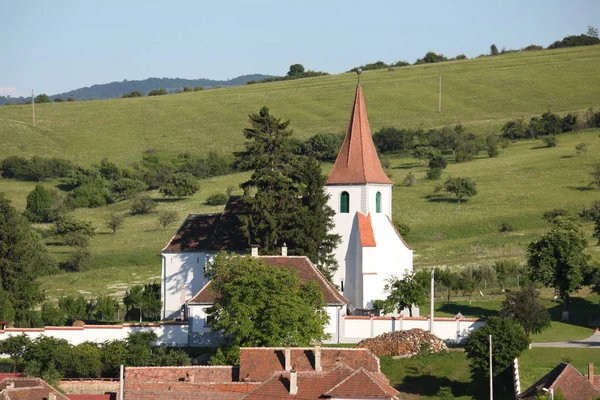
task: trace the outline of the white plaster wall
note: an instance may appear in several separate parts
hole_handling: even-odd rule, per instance
[[[368,213],[376,214],[376,193],[379,192],[381,193],[381,213],[388,216],[390,219],[392,216],[392,185],[376,184],[366,184],[367,202],[367,206],[363,212],[365,215]]]
[[[41,329],[8,329],[4,331],[0,331],[0,340],[13,336],[24,334],[33,339],[42,336],[53,337],[59,339],[64,339],[73,345],[77,345],[86,342],[90,342],[101,343],[105,341],[118,340],[123,340],[127,338],[130,333],[142,331],[153,331],[157,334],[158,338],[154,345],[183,346],[188,346],[188,328],[187,324],[170,324],[166,325],[128,325],[106,326],[74,327],[48,327]]]
[[[328,306],[326,310],[329,317],[329,321],[324,329],[325,333],[331,335],[331,338],[334,339],[337,337],[338,329],[337,330],[338,320],[338,315],[340,307],[338,306]]]
[[[181,252],[177,253],[163,253],[162,280],[162,288],[163,304],[162,319],[171,319],[179,317],[181,306],[198,292],[207,282],[204,278],[204,270],[207,260],[211,256],[203,252]]]

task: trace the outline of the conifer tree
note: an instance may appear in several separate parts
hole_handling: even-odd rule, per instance
[[[288,245],[290,254],[305,255],[315,262],[321,271],[329,278],[338,266],[332,253],[339,240],[339,236],[329,234],[334,213],[327,205],[327,197],[324,191],[324,180],[318,161],[308,157],[294,154],[291,138],[292,131],[288,129],[290,121],[284,121],[271,115],[267,107],[262,107],[258,114],[249,115],[251,127],[244,129],[246,151],[235,154],[240,167],[252,171],[251,178],[240,186],[244,189],[245,210],[242,218],[245,232],[250,244],[258,244],[263,254],[276,254],[284,243]]]

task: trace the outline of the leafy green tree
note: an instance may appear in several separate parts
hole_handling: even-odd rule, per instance
[[[176,211],[164,211],[159,214],[159,224],[163,229],[167,227],[173,223],[178,219],[178,215]]]
[[[32,368],[31,372],[34,376],[41,377],[50,376],[54,378],[68,376],[72,366],[74,357],[73,356],[72,347],[66,340],[42,335],[33,340],[23,355],[25,365],[35,364],[37,368]]]
[[[444,187],[447,192],[455,195],[459,204],[462,198],[475,196],[477,194],[476,183],[472,179],[464,177],[458,177],[456,178],[448,178],[444,183]]]
[[[102,365],[101,369],[103,377],[115,377],[119,375],[120,365],[127,365],[128,351],[125,341],[119,340],[113,340],[111,341],[106,341],[100,346],[102,358],[101,356]]]
[[[63,326],[65,323],[67,318],[64,311],[54,304],[50,302],[46,302],[42,304],[41,313],[41,317],[45,326]]]
[[[487,153],[490,158],[496,157],[500,154],[499,148],[500,140],[498,136],[496,135],[489,135],[485,137],[485,142]]]
[[[138,332],[130,333],[126,341],[127,355],[127,365],[134,366],[151,366],[154,362],[152,349],[152,345],[158,338],[154,331],[142,331]]]
[[[86,342],[73,347],[71,351],[73,355],[72,364],[70,370],[70,377],[91,378],[96,378],[100,377],[102,364],[102,355],[100,350],[96,344]]]
[[[7,321],[18,326],[29,327],[34,323],[31,311],[45,296],[36,279],[40,276],[56,271],[56,264],[49,256],[38,234],[31,228],[27,219],[19,214],[1,192],[0,194],[0,292],[6,292],[0,298],[9,311],[11,308],[14,312],[6,313],[14,318]]]
[[[50,103],[51,101],[48,95],[44,94],[39,94],[39,95],[35,97],[35,103]]]
[[[171,197],[181,197],[190,196],[196,193],[200,188],[198,180],[192,175],[188,173],[176,173],[172,174],[165,184],[159,189],[160,193],[164,196]]]
[[[58,306],[71,321],[84,319],[86,315],[87,308],[88,302],[83,296],[79,296],[67,295],[59,298]]]
[[[35,222],[51,222],[53,218],[52,200],[48,191],[43,186],[38,184],[33,191],[30,192],[27,197],[27,204],[25,214],[30,221]]]
[[[224,205],[227,203],[228,197],[226,194],[221,193],[217,193],[212,195],[207,198],[206,203],[208,205],[215,206]]]
[[[508,277],[516,275],[518,272],[519,266],[516,262],[508,260],[502,260],[494,263],[493,267],[496,273],[496,277],[501,286],[503,292],[505,288],[505,282]]]
[[[316,282],[312,281],[301,283],[297,274],[286,269],[266,265],[257,258],[232,256],[221,253],[215,257],[208,273],[212,280],[211,287],[214,292],[220,294],[208,312],[209,318],[214,321],[211,327],[213,331],[221,333],[224,340],[223,347],[268,346],[280,346],[287,344],[298,346],[305,346],[317,341],[324,339],[328,336],[324,331],[324,326],[329,320],[321,290]]]
[[[148,187],[146,183],[138,179],[129,178],[125,177],[120,177],[111,182],[109,188],[115,200],[125,200],[130,198],[137,194],[145,191]]]
[[[133,215],[142,215],[149,214],[152,210],[156,208],[156,204],[150,196],[146,194],[141,194],[133,199],[131,205],[130,210]]]
[[[139,322],[142,322],[143,316],[151,318],[158,318],[162,305],[160,289],[160,283],[155,282],[143,285],[136,285],[131,287],[126,293],[123,299],[123,303],[128,309],[137,308],[139,311]]]
[[[501,312],[501,316],[505,318],[513,318],[517,320],[524,329],[527,336],[534,334],[539,333],[550,326],[551,320],[550,314],[546,308],[538,301],[539,297],[539,293],[533,285],[528,285],[522,288],[520,292],[507,294],[503,302]]]
[[[589,275],[589,265],[590,255],[585,253],[588,243],[578,224],[569,218],[558,217],[551,221],[553,225],[549,231],[529,244],[527,251],[527,262],[531,279],[540,282],[545,286],[557,289],[563,301],[563,319],[568,320],[569,316],[569,304],[570,294],[580,289],[586,281],[586,275]]]
[[[598,162],[593,165],[592,170],[590,173],[591,180],[589,185],[591,186],[594,185],[600,188],[600,162]]]
[[[56,221],[55,228],[55,234],[59,236],[66,236],[73,233],[84,235],[90,237],[95,235],[95,229],[91,222],[84,221],[78,220],[74,217],[70,215],[64,215]]]
[[[594,226],[593,237],[597,239],[598,239],[598,245],[600,245],[600,216],[597,216],[595,220],[594,221]]]
[[[92,307],[93,311],[93,315],[97,318],[101,319],[102,321],[109,320],[109,321],[114,319],[119,307],[119,303],[113,298],[109,296],[99,296],[94,302]]]
[[[125,94],[123,94],[122,98],[131,98],[142,97],[142,94],[138,91],[132,91],[132,92]]]
[[[510,121],[505,124],[502,128],[501,132],[501,137],[511,140],[521,139],[528,137],[528,131],[526,123],[521,119],[514,121]]]
[[[583,142],[579,142],[575,147],[575,150],[578,155],[587,155],[588,148],[587,143]]]
[[[291,254],[307,255],[328,278],[338,266],[332,253],[339,240],[338,236],[329,233],[332,225],[334,212],[327,204],[328,199],[324,191],[325,178],[322,173],[318,161],[311,157],[297,155],[293,153],[294,146],[290,138],[289,121],[284,121],[271,115],[267,107],[263,107],[258,114],[250,114],[251,127],[244,130],[246,150],[235,154],[240,169],[253,171],[250,179],[243,183],[245,208],[242,221],[249,243],[260,245],[264,254],[272,254],[279,251],[281,244],[287,243]]]
[[[387,295],[387,299],[375,301],[374,307],[380,310],[387,314],[395,313],[395,311],[400,312],[408,307],[410,317],[412,317],[412,308],[414,305],[423,304],[426,298],[426,290],[421,281],[415,279],[414,275],[406,271],[403,278],[392,277],[386,284],[384,288]]]
[[[91,264],[92,258],[91,251],[85,246],[77,246],[71,253],[68,259],[60,264],[61,269],[72,272],[77,272],[86,270]],[[70,238],[82,238],[82,236],[78,235],[71,235]]]
[[[495,56],[499,54],[499,52],[497,46],[494,44],[493,43],[490,47],[490,55]]]
[[[303,65],[301,64],[295,64],[291,65],[287,74],[287,76],[293,77],[302,75],[305,73],[305,69]]]
[[[457,272],[452,270],[449,268],[440,269],[442,268],[436,268],[434,278],[436,284],[440,284],[447,292],[447,302],[450,303],[451,297],[452,292],[460,290],[459,286],[460,276]]]
[[[112,213],[106,218],[105,222],[106,226],[113,232],[113,234],[120,228],[123,223],[125,218],[124,215]]]
[[[491,317],[487,320],[486,325],[471,334],[465,346],[465,351],[469,360],[471,368],[474,372],[483,374],[489,377],[489,335],[492,335],[492,344],[493,376],[499,376],[511,368],[515,359],[528,347],[529,341],[522,326],[516,320],[496,317]]]
[[[1,341],[0,342],[0,353],[5,354],[9,356],[11,360],[13,368],[13,372],[17,372],[17,369],[21,369],[23,362],[23,358],[25,353],[32,343],[31,339],[25,334],[20,334],[22,335],[11,336]]]
[[[597,38],[599,37],[598,30],[598,29],[590,25],[590,26],[587,27],[587,30],[586,35],[590,37],[594,37]]]
[[[164,88],[160,88],[162,89],[158,89],[152,90],[148,92],[148,96],[154,96],[167,95],[169,94],[167,90]]]

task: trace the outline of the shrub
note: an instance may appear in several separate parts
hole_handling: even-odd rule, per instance
[[[84,235],[90,237],[95,234],[95,228],[93,227],[91,222],[89,222],[78,220],[71,216],[63,216],[56,221],[55,234],[60,236],[64,236],[75,233]]]
[[[410,232],[410,227],[406,224],[396,220],[394,221],[394,225],[396,229],[401,236],[406,239]]]
[[[173,211],[164,211],[159,214],[159,221],[158,219],[159,224],[163,229],[170,225],[177,220],[178,217],[177,212]]]
[[[416,182],[416,177],[414,173],[413,173],[411,169],[407,174],[403,180],[403,183],[407,186],[413,186]]]
[[[118,179],[114,181],[110,184],[110,190],[116,200],[124,200],[129,198],[136,194],[143,192],[147,189],[146,183],[142,181],[137,179],[127,178],[123,177]]]
[[[462,198],[475,196],[477,194],[476,183],[472,179],[463,177],[458,177],[456,178],[448,178],[444,183],[444,187],[446,192],[456,195],[459,204]]]
[[[195,194],[200,188],[199,182],[197,180],[194,176],[188,173],[179,172],[171,175],[167,181],[159,190],[163,196],[172,197],[180,197],[189,196]]]
[[[73,232],[75,233],[70,233],[63,236],[63,239],[66,244],[70,246],[86,247],[88,246],[90,241],[90,237],[84,234]]]
[[[567,210],[563,209],[557,209],[559,208],[551,210],[550,210],[543,213],[542,218],[548,222],[552,223],[556,218],[561,217],[572,218],[572,216]]]
[[[206,201],[207,206],[208,205],[215,206],[225,205],[227,203],[228,197],[224,194],[218,193],[220,194],[215,194],[208,197]]]
[[[548,45],[548,49],[554,49],[566,47],[572,47],[593,45],[600,44],[600,39],[596,37],[590,36],[583,34],[577,35],[568,36],[559,41],[556,41],[549,46]]]
[[[70,191],[67,198],[67,204],[72,208],[93,208],[106,205],[111,199],[107,190],[102,184],[103,183],[97,181],[84,184]]]
[[[523,51],[537,51],[545,49],[542,47],[544,46],[536,45],[529,45],[520,50]]]
[[[68,260],[67,260],[60,265],[62,270],[73,272],[79,272],[87,269],[90,265],[92,260],[92,256],[90,250],[86,247],[76,247],[71,254]]]
[[[501,134],[502,137],[507,139],[512,140],[520,139],[528,137],[528,129],[525,123],[522,119],[519,119],[515,121],[509,121],[502,127]]]
[[[557,137],[553,135],[549,135],[542,138],[542,142],[543,142],[545,146],[549,148],[558,147],[558,138],[555,138]]]
[[[426,173],[426,179],[431,180],[435,180],[440,179],[442,173],[442,169],[438,168],[429,168]]]
[[[584,207],[582,211],[578,215],[585,221],[591,222],[600,219],[600,201],[598,200],[597,200],[588,207]]]
[[[577,116],[576,116],[572,114],[567,114],[566,116],[561,119],[561,131],[564,132],[569,132],[574,130],[577,125]]]
[[[575,146],[575,150],[576,154],[581,155],[587,155],[588,146],[587,145],[585,142],[581,142]]]
[[[168,93],[168,91],[164,88],[160,88],[162,89],[158,89],[152,90],[148,92],[148,96],[154,96],[167,95]]]
[[[131,213],[134,215],[142,215],[149,214],[155,207],[156,209],[156,204],[148,194],[142,194],[133,199],[131,206]]]
[[[455,399],[454,395],[453,395],[451,387],[445,386],[441,387],[440,387],[436,395],[440,400],[451,400]]]
[[[515,229],[513,225],[511,223],[507,222],[502,222],[499,230],[501,233],[508,232],[513,232]]]
[[[113,213],[112,213],[106,218],[105,222],[106,226],[114,233],[112,234],[116,233],[117,229],[123,224],[125,216]]]
[[[142,97],[142,94],[138,91],[133,91],[127,94],[123,94],[122,97],[123,98],[131,98]]]
[[[42,185],[36,185],[35,189],[28,194],[27,199],[27,204],[25,212],[25,216],[32,222],[49,222],[53,221],[53,217],[52,202],[50,194]]]

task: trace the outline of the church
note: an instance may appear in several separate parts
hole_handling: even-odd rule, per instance
[[[162,266],[161,277],[163,304],[162,319],[187,318],[191,320],[192,331],[206,330],[206,309],[211,305],[210,284],[204,274],[207,263],[217,253],[222,251],[259,257],[269,264],[297,271],[302,279],[316,280],[322,288],[330,317],[330,325],[335,325],[341,314],[369,312],[375,300],[385,298],[384,287],[391,276],[402,277],[406,271],[413,272],[413,252],[392,224],[392,182],[382,169],[371,134],[361,86],[358,84],[346,134],[335,163],[327,178],[325,190],[329,197],[329,206],[335,211],[333,231],[341,236],[341,242],[334,253],[339,266],[333,278],[333,284],[325,279],[312,262],[305,257],[287,256],[287,249],[283,247],[281,256],[258,256],[259,249],[251,249],[242,232],[239,216],[243,199],[239,196],[231,196],[222,214],[190,214],[162,251]],[[332,334],[335,326],[325,328]]]

